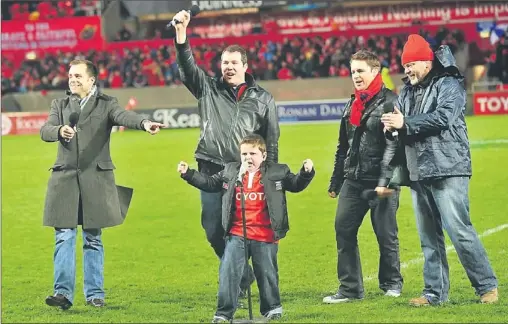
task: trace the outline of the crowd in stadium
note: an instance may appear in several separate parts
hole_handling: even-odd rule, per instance
[[[106,88],[158,86],[171,85],[180,83],[174,51],[171,42],[167,45],[156,48],[137,48],[133,50],[125,49],[120,52],[107,53],[102,51],[97,52],[92,50],[86,53],[60,52],[54,55],[47,53],[42,57],[32,60],[26,60],[18,69],[6,59],[2,61],[2,93],[62,89],[67,89],[67,63],[76,58],[84,58],[95,62],[99,68],[99,85]],[[367,48],[378,53],[382,62],[389,70],[391,74],[401,73],[400,57],[405,34],[390,37],[372,36],[367,39],[360,37],[349,39],[342,37],[324,39],[320,37],[295,37],[282,42],[259,43],[248,48],[250,71],[258,80],[285,80],[299,78],[349,76],[349,57],[360,48]],[[218,44],[194,47],[194,55],[198,64],[212,76],[220,75],[220,54],[224,44]],[[447,43],[458,51],[463,44],[460,33],[444,32],[433,37],[426,35],[435,44]]]
[[[18,1],[10,3],[7,1],[3,1],[2,12],[2,21],[8,20],[19,21],[32,21],[42,19],[47,19],[62,18],[76,16],[97,15],[99,14],[100,2],[99,0],[55,0],[51,1]]]

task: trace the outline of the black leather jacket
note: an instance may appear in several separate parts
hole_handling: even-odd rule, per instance
[[[267,147],[267,161],[278,162],[278,142],[280,134],[277,109],[273,96],[268,92],[255,83],[254,79],[250,74],[246,74],[247,89],[238,101],[230,86],[223,82],[222,78],[212,78],[196,65],[188,40],[183,45],[175,42],[177,63],[182,81],[198,101],[199,114],[201,118],[200,136],[194,158],[212,162],[222,166],[229,162],[240,162],[239,144],[243,137],[255,133],[260,135],[265,139]]]
[[[332,176],[330,181],[329,192],[333,192],[338,193],[345,178],[356,180],[378,181],[378,186],[388,186],[393,172],[392,161],[395,155],[397,146],[396,142],[386,138],[383,132],[384,127],[381,121],[381,117],[384,112],[383,107],[386,102],[391,102],[395,105],[397,97],[391,90],[383,87],[381,91],[367,103],[359,126],[352,125],[350,121],[351,107],[354,100],[354,95],[346,105],[341,121],[338,145],[335,157],[334,168]]]
[[[296,175],[292,173],[287,165],[268,162],[263,162],[260,168],[268,210],[271,222],[271,226],[275,234],[274,240],[278,240],[285,237],[289,229],[289,224],[286,195],[286,191],[293,192],[299,192],[305,189],[309,185],[315,174],[314,168],[311,172],[306,172],[302,167]],[[181,177],[195,187],[208,192],[222,192],[222,224],[227,236],[232,224],[232,216],[234,196],[236,188],[235,183],[237,180],[240,167],[240,163],[234,162],[226,165],[224,170],[212,176],[190,169]]]

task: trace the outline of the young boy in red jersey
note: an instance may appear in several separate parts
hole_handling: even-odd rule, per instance
[[[308,186],[315,174],[313,163],[309,158],[305,160],[299,174],[293,174],[287,165],[270,162],[266,162],[266,144],[261,136],[254,134],[246,137],[240,142],[241,163],[235,162],[226,164],[225,169],[211,177],[188,168],[188,164],[182,161],[177,166],[182,178],[195,187],[208,192],[223,192],[222,222],[226,235],[226,248],[220,264],[219,279],[218,305],[213,322],[228,322],[232,320],[238,305],[239,287],[245,263],[245,256],[243,234],[240,181],[243,186],[247,235],[248,253],[251,258],[260,296],[260,313],[268,319],[279,319],[282,315],[282,307],[280,299],[278,269],[277,261],[278,241],[285,236],[289,228],[285,191],[300,192]]]

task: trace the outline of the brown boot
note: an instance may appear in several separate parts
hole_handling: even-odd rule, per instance
[[[480,301],[481,303],[486,304],[490,304],[498,302],[498,290],[499,289],[495,288],[494,289],[482,295],[481,294]]]
[[[414,298],[409,301],[409,304],[412,306],[418,307],[425,306],[429,306],[431,305],[427,298],[423,296],[415,298]]]

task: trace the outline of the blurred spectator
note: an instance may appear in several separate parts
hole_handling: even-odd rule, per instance
[[[272,80],[277,79],[277,72],[276,70],[273,62],[268,62],[267,69],[265,70],[263,79],[266,80]]]
[[[500,37],[496,45],[496,51],[494,64],[498,72],[497,75],[498,79],[504,84],[508,84],[508,30]]]
[[[157,28],[154,32],[154,35],[152,39],[156,40],[161,39],[162,39],[162,34],[160,30],[158,29]]]
[[[99,15],[100,1],[98,0],[81,0],[79,4],[79,9],[83,12],[88,16],[97,15]]]
[[[116,37],[114,41],[128,41],[132,39],[132,32],[128,29],[126,25],[124,24],[120,30],[117,33]]]
[[[27,21],[47,20],[60,17],[87,16],[98,15],[100,12],[100,0],[54,0],[50,1],[46,0],[18,1],[6,1],[2,1],[2,21],[8,20]]]
[[[124,82],[122,77],[121,74],[120,70],[114,70],[110,76],[109,78],[109,82],[110,88],[119,88],[123,87]]]
[[[350,76],[350,71],[348,67],[344,64],[341,64],[338,71],[338,76],[342,77],[346,77]]]
[[[277,73],[277,79],[282,80],[289,80],[293,79],[293,76],[291,71],[287,66],[287,62],[283,61],[281,65],[281,67]]]
[[[148,82],[147,79],[147,77],[139,71],[138,70],[135,74],[133,81],[133,86],[136,88],[141,88],[146,86]]]

